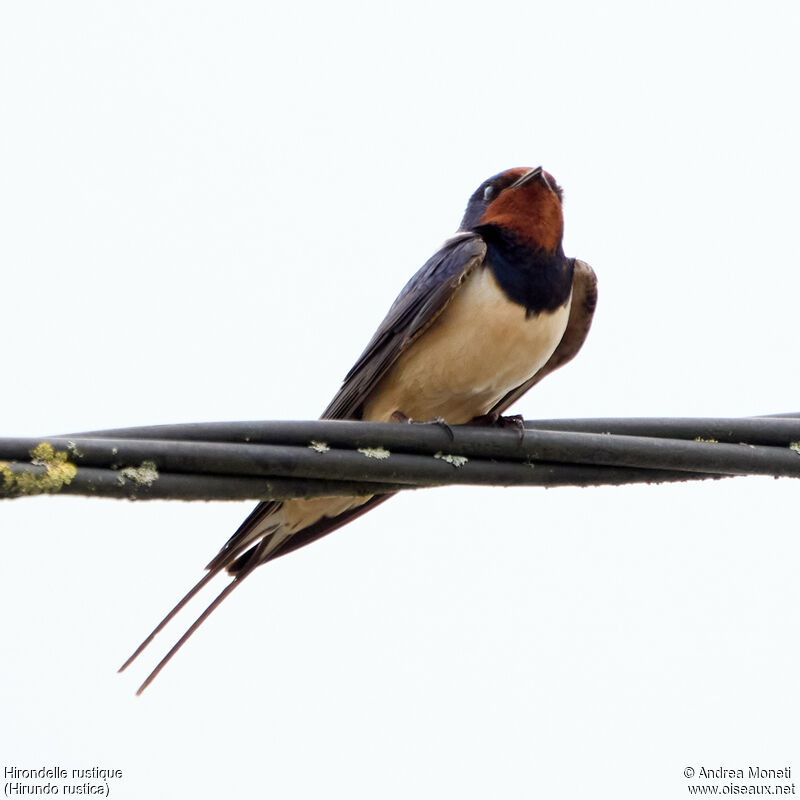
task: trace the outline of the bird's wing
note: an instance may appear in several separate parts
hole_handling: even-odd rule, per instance
[[[321,417],[328,419],[358,418],[361,407],[379,381],[405,350],[432,324],[445,308],[464,279],[475,267],[482,263],[486,253],[486,246],[482,238],[474,233],[459,233],[447,241],[442,246],[407,283],[364,351],[346,377],[342,386]]]
[[[406,284],[362,354],[346,376],[342,386],[322,415],[326,419],[358,418],[360,408],[378,382],[402,353],[432,324],[446,306],[462,281],[485,258],[486,246],[482,238],[476,234],[466,232],[457,234],[445,242],[441,247]],[[281,504],[273,501],[259,503],[206,568],[213,571],[223,567],[235,572],[245,561],[237,561],[256,539],[261,529]],[[353,510],[333,519],[325,518],[315,525],[313,533],[320,524],[332,530],[352,518]],[[295,547],[281,546],[274,555],[282,555]],[[305,537],[294,535],[291,540],[298,542]]]
[[[592,268],[586,263],[576,259],[574,265],[571,308],[566,328],[559,344],[547,362],[529,380],[512,390],[501,399],[490,412],[502,413],[526,392],[550,373],[572,360],[582,347],[591,326],[597,301],[597,278]]]

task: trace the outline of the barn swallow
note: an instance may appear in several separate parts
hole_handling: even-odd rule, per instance
[[[495,419],[532,386],[577,355],[589,331],[598,295],[595,272],[584,262],[566,257],[563,250],[562,191],[550,174],[540,168],[513,168],[485,180],[471,196],[459,228],[407,283],[321,418],[388,421],[437,419],[449,425]],[[258,566],[322,537],[388,499],[388,495],[365,497],[335,497],[261,502],[207,566],[207,573],[177,604],[119,670],[124,670],[187,602],[216,575],[225,569],[232,579],[149,675],[137,693],[141,693],[212,611]]]

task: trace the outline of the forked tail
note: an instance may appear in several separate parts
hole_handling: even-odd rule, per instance
[[[122,672],[128,668],[177,614],[218,574],[226,569],[232,576],[231,580],[198,617],[149,674],[137,691],[137,695],[142,693],[180,649],[221,603],[238,586],[260,565],[315,541],[365,513],[392,495],[373,496],[362,505],[350,509],[335,517],[325,517],[292,535],[287,534],[278,521],[271,525],[269,519],[279,507],[280,503],[263,503],[258,506],[209,564],[207,574],[192,587],[157,625],[118,670]]]

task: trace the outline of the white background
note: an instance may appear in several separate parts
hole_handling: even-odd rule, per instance
[[[797,3],[679,3],[371,3],[139,2],[5,2],[0,13],[0,169],[1,435],[32,435],[149,423],[316,417],[406,280],[456,227],[468,196],[485,177],[512,166],[543,164],[565,188],[566,252],[591,262],[600,277],[600,303],[591,337],[578,359],[517,404],[524,416],[743,415],[799,410],[797,335],[800,288]],[[0,761],[4,765],[120,768],[112,798],[687,797],[684,767],[800,766],[798,755],[798,485],[787,480],[743,479],[713,484],[599,489],[453,489],[402,496],[324,541],[262,569],[228,601],[140,699],[133,690],[179,630],[173,628],[131,673],[118,678],[114,669],[201,571],[253,504],[132,503],[59,497],[0,502]]]

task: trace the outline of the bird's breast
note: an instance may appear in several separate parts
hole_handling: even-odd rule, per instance
[[[440,417],[452,424],[465,423],[475,417],[486,413],[508,392],[525,382],[545,364],[563,336],[569,313],[571,296],[555,310],[527,316],[524,307],[510,300],[500,287],[490,268],[483,266],[469,275],[434,324],[405,351],[377,386],[364,406],[364,419],[388,422],[395,410],[418,421]]]

